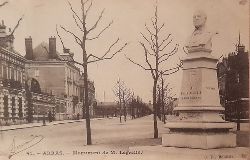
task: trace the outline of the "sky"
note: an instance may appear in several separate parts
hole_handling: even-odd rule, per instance
[[[93,35],[94,35],[113,20],[113,24],[98,40],[87,42],[87,52],[100,57],[119,36],[120,40],[118,48],[128,41],[129,45],[120,53],[116,55],[113,59],[91,64],[89,66],[89,78],[94,81],[96,89],[96,98],[100,101],[114,101],[115,97],[112,90],[118,78],[124,81],[127,87],[142,98],[145,103],[152,99],[152,87],[153,81],[150,73],[129,62],[125,57],[126,56],[141,64],[145,65],[143,48],[139,45],[139,41],[144,41],[139,32],[147,33],[144,27],[145,23],[149,26],[154,13],[155,0],[94,0],[92,9],[91,9],[87,18],[87,27],[92,26],[98,17],[101,11],[105,8],[105,12],[101,21]],[[193,13],[197,10],[204,10],[207,15],[207,19],[206,28],[211,31],[220,33],[213,38],[213,43],[212,54],[218,58],[222,55],[226,56],[230,52],[235,51],[235,45],[238,41],[239,31],[241,34],[241,41],[249,51],[249,2],[246,0],[158,0],[158,5],[159,19],[160,23],[165,23],[165,28],[161,33],[160,38],[165,38],[170,32],[173,39],[173,43],[168,49],[170,51],[175,44],[179,44],[179,51],[164,64],[163,68],[170,68],[176,65],[179,59],[185,56],[182,48],[185,44],[188,37],[194,30],[192,20]],[[24,17],[15,33],[14,47],[20,54],[25,55],[25,51],[24,38],[31,36],[33,40],[33,49],[43,41],[48,43],[49,36],[56,36],[56,25],[62,25],[78,35],[81,35],[75,24],[70,9],[66,0],[10,0],[6,6],[0,8],[0,20],[4,20],[7,27],[13,28],[20,17]],[[71,49],[75,56],[76,60],[82,60],[81,50],[72,37],[61,30],[59,30],[66,47]],[[173,94],[179,95],[182,76],[182,70],[173,75],[165,77],[165,81],[170,84]],[[80,13],[80,0],[70,0],[77,13]],[[57,50],[62,53],[62,46],[57,36]]]

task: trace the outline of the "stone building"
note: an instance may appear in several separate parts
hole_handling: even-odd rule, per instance
[[[88,87],[89,93],[88,91],[89,103],[89,114],[92,118],[93,116],[95,113],[94,114],[94,110],[93,106],[96,101],[95,96],[95,89],[94,82],[89,80],[88,81]],[[84,79],[83,74],[81,74],[80,81],[80,102],[84,103]],[[80,109],[82,111],[82,107],[81,109],[78,108],[78,113],[81,115],[83,114],[81,113],[79,113]],[[85,110],[85,108],[83,104],[83,106],[84,112]],[[84,113],[83,117],[85,117],[85,111]]]
[[[0,25],[0,60],[1,58],[0,65],[0,123],[4,125],[7,124],[11,124],[18,123],[24,120],[26,115],[25,104],[25,91],[24,87],[25,81],[25,58],[13,49],[14,35],[7,31],[3,21]]]
[[[217,68],[217,72],[219,87],[220,99],[221,103],[225,108],[225,118],[228,120],[234,120],[239,116],[240,119],[249,119],[249,56],[247,51],[245,51],[245,47],[244,45],[240,43],[240,36],[239,38],[239,44],[236,45],[236,51],[229,54],[228,57],[224,57],[220,63],[218,63]]]
[[[57,113],[56,118],[63,117],[67,119],[72,119],[83,115],[81,98],[81,92],[83,84],[84,85],[81,79],[82,76],[79,68],[72,62],[74,59],[74,54],[69,51],[68,49],[64,49],[64,53],[59,53],[56,48],[56,37],[49,37],[49,45],[45,42],[41,43],[33,49],[32,42],[32,38],[30,37],[25,39],[26,54],[25,56],[27,60],[25,68],[30,79],[31,78],[36,79],[39,83],[42,93],[47,93],[56,97],[65,99],[64,105],[60,104],[55,111]]]

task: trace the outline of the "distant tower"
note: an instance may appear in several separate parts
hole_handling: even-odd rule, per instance
[[[241,36],[239,31],[239,35],[238,44],[236,46],[236,51],[239,53],[244,53],[245,51],[245,47],[242,43],[241,45]]]
[[[0,35],[1,39],[2,37],[6,37],[6,26],[4,25],[4,21],[2,19],[2,23],[0,25]]]
[[[0,46],[9,50],[13,50],[13,47],[14,37],[11,33],[9,36],[6,32],[6,27],[3,20],[2,19],[2,23],[0,25]]]

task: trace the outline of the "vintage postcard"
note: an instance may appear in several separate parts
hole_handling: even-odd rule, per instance
[[[250,159],[249,147],[250,143],[249,108],[249,10],[250,2],[246,0],[0,0],[0,160],[96,160],[100,159],[155,160],[219,160]]]

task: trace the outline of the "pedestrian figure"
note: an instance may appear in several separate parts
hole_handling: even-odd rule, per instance
[[[46,125],[45,120],[45,115],[43,115],[43,125],[45,126]]]

